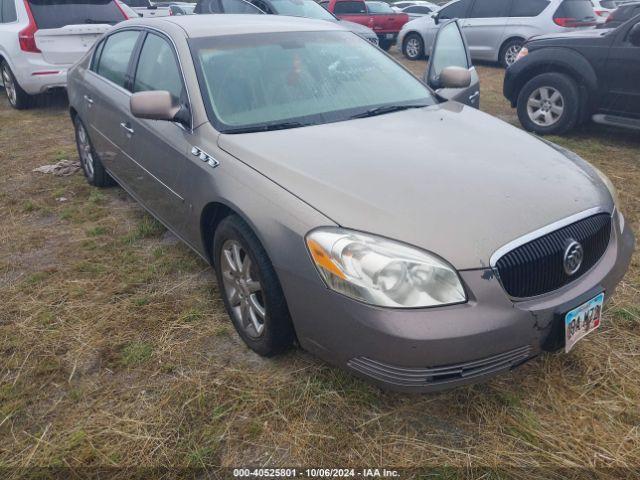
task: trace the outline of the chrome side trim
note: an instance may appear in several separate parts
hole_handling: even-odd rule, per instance
[[[534,231],[529,233],[510,242],[496,250],[490,257],[490,264],[491,268],[495,269],[498,260],[507,253],[523,245],[554,231],[558,230],[566,226],[599,213],[610,213],[613,217],[613,212],[609,212],[605,207],[594,207],[570,216],[560,220]]]

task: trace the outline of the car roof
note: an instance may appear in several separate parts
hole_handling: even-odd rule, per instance
[[[347,29],[335,23],[329,21],[279,15],[231,14],[202,14],[198,15],[171,16],[155,18],[140,18],[122,22],[119,26],[132,26],[137,25],[161,28],[164,23],[171,23],[181,27],[190,38],[210,37],[241,34],[287,32],[318,31],[348,31]]]

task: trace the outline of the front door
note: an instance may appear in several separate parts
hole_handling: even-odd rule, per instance
[[[480,85],[478,75],[470,59],[470,55],[460,28],[458,21],[454,20],[441,24],[432,47],[428,68],[425,74],[424,81],[433,88],[440,97],[466,104],[475,108],[479,108],[480,94]],[[468,69],[471,74],[471,84],[464,88],[440,88],[438,79],[443,69],[452,66]]]
[[[629,115],[640,118],[640,45],[631,41],[632,29],[640,29],[640,19],[637,18],[635,22],[620,28],[610,49],[604,73],[606,81],[604,99],[601,105],[601,109],[614,114]]]
[[[177,122],[150,120],[135,118],[129,113],[128,124],[132,141],[132,158],[140,168],[140,176],[133,187],[134,192],[145,206],[166,223],[176,229],[180,228],[185,219],[185,207],[183,186],[182,182],[186,158],[192,153],[190,125]],[[133,92],[152,91],[169,91],[176,105],[183,105],[185,109],[189,108],[187,94],[175,50],[167,38],[159,34],[147,33],[140,51],[133,80]]]

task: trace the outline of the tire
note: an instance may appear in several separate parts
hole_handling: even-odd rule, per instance
[[[80,160],[81,166],[88,183],[91,185],[102,188],[112,186],[116,184],[112,177],[108,174],[93,147],[86,128],[77,114],[73,119],[74,123],[76,143]]]
[[[557,135],[565,133],[574,127],[578,123],[580,108],[580,95],[577,85],[569,76],[559,73],[546,73],[537,76],[527,82],[520,92],[517,101],[517,113],[522,126],[527,130],[543,135],[550,134]],[[556,91],[561,97],[555,96]]]
[[[223,220],[216,229],[213,243],[214,265],[222,298],[226,309],[236,330],[247,346],[260,355],[270,357],[286,351],[294,343],[295,335],[285,297],[275,271],[266,252],[250,227],[236,215],[230,215]],[[235,271],[240,273],[233,274],[232,263],[235,263]]]
[[[388,52],[393,44],[394,42],[393,40],[381,39],[379,41],[379,45],[377,46],[383,50]]]
[[[412,60],[418,60],[424,58],[425,54],[424,47],[424,41],[421,36],[421,35],[415,32],[413,32],[408,34],[404,39],[402,47],[402,52],[407,59]]]
[[[504,68],[508,68],[512,64],[514,63],[516,58],[517,54],[520,50],[524,44],[524,41],[520,39],[512,39],[504,43],[500,50],[499,57],[499,62]]]
[[[10,104],[14,109],[21,110],[28,109],[32,104],[32,97],[22,89],[6,61],[2,61],[0,65],[1,74],[5,92]]]

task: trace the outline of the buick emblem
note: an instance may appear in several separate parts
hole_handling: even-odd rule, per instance
[[[565,248],[563,260],[563,265],[565,273],[570,276],[574,275],[580,268],[583,260],[584,253],[582,245],[574,239],[567,239],[567,247]]]

